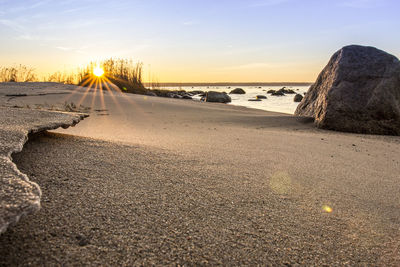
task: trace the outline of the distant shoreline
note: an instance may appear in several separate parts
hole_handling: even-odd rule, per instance
[[[249,83],[243,82],[227,82],[205,83],[176,83],[170,82],[172,83],[159,83],[157,84],[161,87],[180,86],[308,86],[312,84],[312,82],[247,82]],[[150,86],[154,83],[145,82],[147,83],[142,83],[146,86]]]

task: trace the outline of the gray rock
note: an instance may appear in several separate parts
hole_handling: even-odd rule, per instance
[[[205,92],[200,90],[196,90],[194,91],[190,91],[191,94],[196,95],[205,94]]]
[[[210,91],[206,93],[205,100],[207,102],[214,102],[223,103],[227,103],[231,102],[231,97],[225,93],[223,93],[212,91]]]
[[[248,101],[254,102],[258,102],[263,100],[257,98],[255,99],[248,99]]]
[[[290,89],[281,89],[284,94],[296,94],[296,92],[294,90]]]
[[[296,92],[294,90],[290,89],[286,89],[286,87],[282,87],[281,89],[277,90],[269,90],[266,92],[274,96],[284,96],[286,94],[296,94]]]
[[[294,98],[294,102],[301,102],[303,98],[304,97],[300,94],[296,94]]]
[[[21,151],[24,144],[27,140],[28,134],[53,129],[60,127],[67,128],[74,125],[88,115],[76,113],[56,112],[15,108],[0,108],[0,125],[2,125],[0,132],[0,234],[6,231],[9,226],[17,223],[22,216],[35,212],[40,209],[40,202],[41,192],[38,185],[30,181],[27,176],[19,171],[11,159],[12,153]]]
[[[296,92],[294,90],[290,89],[286,89],[286,87],[283,87],[277,91],[278,93],[289,94],[296,94]]]
[[[184,96],[183,94],[182,99],[190,99],[191,101],[192,97],[192,96],[188,94],[185,95]]]
[[[151,91],[147,91],[146,94],[148,96],[157,96],[157,94]]]
[[[373,47],[351,45],[343,48],[334,54],[327,65],[319,75],[315,84],[311,86],[304,98],[297,108],[295,115],[314,117],[316,125],[321,128],[350,132],[378,134],[400,135],[400,61],[394,56]]]
[[[270,95],[275,96],[285,96],[284,92],[280,90],[276,91],[275,91]]]
[[[233,90],[229,93],[232,94],[246,94],[246,92],[241,88],[237,88]]]
[[[256,98],[259,99],[267,99],[267,96],[263,95],[257,95]]]

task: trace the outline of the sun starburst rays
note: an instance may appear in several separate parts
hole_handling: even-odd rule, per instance
[[[111,81],[113,80],[117,81],[122,80],[107,73],[102,67],[94,66],[90,72],[83,77],[81,84],[74,89],[72,93],[65,98],[64,101],[68,102],[74,97],[80,95],[77,104],[78,109],[85,106],[87,102],[86,100],[89,94],[92,94],[90,102],[90,111],[105,111],[107,110],[105,98],[107,93],[108,97],[110,97],[115,106],[119,112],[124,113],[124,111],[119,102],[118,97],[120,96],[135,108],[139,112],[144,114],[138,104],[134,101],[124,92],[116,85]],[[98,105],[98,101],[95,100],[98,98],[100,99],[100,109]]]
[[[99,68],[98,66],[94,68],[93,71],[93,75],[97,77],[102,77],[104,74],[104,69],[100,67]]]

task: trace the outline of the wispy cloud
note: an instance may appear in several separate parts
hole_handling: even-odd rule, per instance
[[[67,52],[82,54],[87,54],[86,50],[91,47],[89,46],[74,47],[62,46],[56,46],[55,48],[62,51]]]
[[[291,1],[289,0],[257,0],[259,1],[254,1],[249,5],[252,7],[258,7],[269,6],[273,6],[285,3]]]
[[[44,1],[39,1],[36,3],[34,3],[30,6],[29,7],[30,9],[34,9],[42,6],[50,2],[50,0],[42,0]]]
[[[5,9],[6,13],[18,13],[39,8],[41,8],[45,5],[51,2],[50,0],[41,0],[43,1],[38,1],[34,3],[30,4],[25,3],[18,5],[13,6],[13,7]]]
[[[346,1],[339,2],[339,5],[344,7],[359,8],[373,8],[384,5],[385,4],[385,0],[344,0]]]
[[[67,9],[62,11],[61,13],[66,14],[71,13],[84,12],[82,11],[87,10],[90,8],[88,7],[76,7],[78,8],[73,8]]]
[[[190,20],[188,21],[184,21],[182,24],[186,26],[190,26],[200,24],[196,21]]]
[[[17,20],[4,19],[0,19],[0,25],[6,26],[14,32],[14,37],[16,40],[37,41],[53,41],[60,40],[60,38],[57,38],[46,35],[34,33],[35,32],[30,30],[26,27],[25,27],[24,23],[21,23]]]
[[[62,40],[62,38],[58,38],[46,35],[31,34],[27,32],[23,33],[22,33],[15,38],[18,40],[35,41],[44,41],[49,42],[58,41]]]
[[[94,26],[98,27],[100,25],[106,25],[114,22],[116,21],[112,19],[108,19],[92,18],[88,19],[82,18],[84,19],[79,19],[64,23],[61,25],[55,22],[51,21],[37,25],[36,29],[40,31],[57,30],[61,30],[59,29],[68,30],[74,30],[78,29],[89,28]]]
[[[19,32],[23,32],[25,31],[25,27],[24,27],[19,23],[14,20],[6,19],[0,19],[0,24],[1,24],[15,31]]]

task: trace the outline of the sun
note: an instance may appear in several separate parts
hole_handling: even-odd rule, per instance
[[[104,72],[104,69],[100,67],[95,67],[93,70],[93,74],[98,77],[99,77],[103,76]]]

